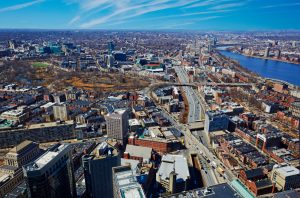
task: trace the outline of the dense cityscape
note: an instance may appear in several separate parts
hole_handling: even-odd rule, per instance
[[[252,0],[9,0],[1,0],[0,5],[0,198],[300,198],[300,0],[274,0],[270,1]]]
[[[298,32],[195,32],[167,31],[71,31],[2,30],[0,36],[0,139],[1,155],[0,178],[0,197],[113,197],[117,198],[176,197],[299,197],[300,181],[299,161],[300,155],[299,131],[300,127],[300,90],[298,86],[282,79],[267,78],[249,69],[224,54],[224,52],[242,54],[260,59],[274,59],[299,65],[300,58],[299,49],[300,37]],[[299,80],[297,73],[295,79]]]

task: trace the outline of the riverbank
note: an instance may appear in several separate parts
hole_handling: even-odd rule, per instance
[[[299,65],[300,67],[300,63],[298,62],[294,62],[286,60],[279,59],[270,57],[266,57],[251,55],[246,54],[235,51],[227,50],[228,51],[233,52],[231,53],[236,53],[241,55],[253,58],[257,58],[265,60],[269,60],[281,62],[292,64]]]
[[[289,63],[276,60],[272,60],[266,61],[265,60],[261,58],[245,56],[245,55],[238,53],[234,53],[228,50],[220,50],[219,52],[224,56],[229,58],[238,62],[241,67],[245,68],[250,71],[253,72],[266,79],[268,78],[271,79],[276,79],[287,82],[293,85],[300,86],[300,78],[299,80],[300,72],[300,68],[298,64]]]

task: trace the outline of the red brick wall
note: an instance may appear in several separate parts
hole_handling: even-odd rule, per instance
[[[154,151],[164,153],[170,152],[176,149],[180,146],[180,143],[178,142],[174,143],[170,142],[166,143],[166,142],[153,141],[149,140],[134,138],[129,138],[128,140],[128,144],[130,144],[140,146],[148,147],[153,149]]]

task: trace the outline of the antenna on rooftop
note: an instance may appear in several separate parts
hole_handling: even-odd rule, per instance
[[[175,161],[174,159],[173,166],[173,170],[175,174]]]

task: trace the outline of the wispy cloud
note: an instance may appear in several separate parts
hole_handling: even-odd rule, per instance
[[[4,12],[11,11],[19,10],[24,8],[29,7],[31,6],[45,1],[46,0],[37,0],[33,1],[24,3],[11,6],[2,8],[0,8],[0,12]]]
[[[211,6],[217,4],[222,4],[228,2],[232,2],[236,0],[203,0],[205,1],[200,1],[184,7],[185,8],[193,8],[204,7]]]
[[[71,25],[77,22],[81,19],[81,16],[78,15],[76,16],[72,19],[71,18],[71,22],[70,20],[68,24]]]
[[[173,23],[169,25],[161,27],[160,29],[178,29],[186,27],[186,26],[196,24],[198,22],[210,20],[222,17],[220,16],[211,16],[207,17],[199,18],[198,19],[187,22],[180,23],[176,22],[178,23]]]
[[[261,7],[262,8],[266,8],[264,9],[270,8],[285,7],[296,6],[300,6],[300,2],[296,3],[292,3],[280,4],[274,4]]]
[[[155,26],[152,28],[163,29],[181,29],[189,25],[195,24],[195,22],[187,22],[185,23],[176,23],[170,24],[166,26],[160,27],[162,26]]]
[[[206,11],[194,12],[182,14],[178,15],[181,16],[188,16],[199,15],[212,14],[219,13],[223,13],[235,11],[236,10],[230,9],[226,9],[228,10],[218,10]]]
[[[218,5],[211,8],[209,9],[216,10],[224,9],[233,8],[240,7],[246,4],[244,3],[246,2],[241,2],[239,3],[229,3],[221,5]]]
[[[172,0],[156,0],[152,1],[146,0],[148,1],[141,1],[141,3],[136,4],[128,5],[119,9],[117,9],[112,13],[109,15],[104,16],[97,19],[92,20],[81,25],[82,28],[88,28],[103,24],[115,17],[122,16],[121,18],[122,20],[140,16],[148,13],[160,11],[168,9],[180,7],[196,2],[200,1],[198,0],[189,0],[191,1],[179,0],[176,1]],[[123,16],[124,13],[128,13],[128,14]]]
[[[185,8],[194,8],[199,7],[206,6],[210,5],[215,4],[216,0],[207,0],[199,2],[186,6]]]
[[[131,19],[137,19],[142,16],[146,18],[152,16],[151,14],[155,12],[159,13],[158,16],[162,16],[162,18],[171,18],[186,17],[194,15],[210,15],[216,13],[224,13],[236,10],[230,8],[235,8],[244,5],[248,0],[243,0],[242,4],[239,0],[64,0],[69,4],[77,4],[80,10],[75,17],[70,20],[69,25],[77,25],[81,28],[90,28],[102,26],[106,26],[112,23],[118,23],[118,21],[125,22]],[[165,10],[170,10],[172,9],[177,11],[173,13]],[[187,12],[187,9],[193,9],[194,12]]]

